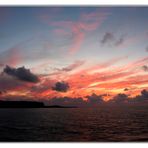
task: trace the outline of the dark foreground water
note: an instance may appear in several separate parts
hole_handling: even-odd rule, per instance
[[[31,141],[36,142],[45,141],[49,142],[49,141],[53,142],[57,141],[58,142],[99,142],[122,141],[148,141],[148,106],[104,106],[106,107],[92,108],[52,108],[16,109],[0,109],[0,141]]]

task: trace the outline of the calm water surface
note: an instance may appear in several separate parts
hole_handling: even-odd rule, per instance
[[[21,109],[0,109],[0,141],[31,141],[38,142],[42,141],[61,142],[100,142],[123,141],[148,141],[148,106],[110,106],[106,107],[92,108],[55,108]]]

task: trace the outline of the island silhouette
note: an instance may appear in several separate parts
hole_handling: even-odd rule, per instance
[[[43,102],[31,101],[0,101],[0,108],[77,108],[74,106],[63,106],[57,105],[45,106]]]

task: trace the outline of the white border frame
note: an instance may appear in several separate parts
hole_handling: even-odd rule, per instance
[[[54,1],[48,0],[22,0],[24,1],[16,0],[0,0],[0,4],[1,8],[3,6],[56,6],[54,5],[63,6],[148,6],[148,0],[130,0],[132,1],[126,0],[85,0],[82,2],[83,0],[52,0]],[[103,147],[120,148],[118,147],[123,148],[132,146],[135,148],[139,148],[139,145],[141,148],[141,146],[145,148],[147,147],[147,143],[99,143],[100,142],[96,143],[50,143],[50,142],[48,143],[0,143],[0,147],[1,146],[5,148],[11,147],[12,148],[25,148],[29,146],[30,147],[34,147],[38,148],[44,146],[44,148],[49,148],[49,144],[52,146],[63,148],[73,148],[77,147],[82,146],[86,148],[95,147],[93,148],[98,148],[98,144],[99,144],[99,146]],[[97,1],[99,2],[96,2]]]
[[[14,5],[12,6],[21,5],[33,5],[37,6],[46,5],[78,5],[76,6],[81,5],[87,5],[91,6],[102,5],[148,5],[148,1],[146,0],[51,0],[53,1],[49,0],[21,0],[23,1],[17,0],[0,0],[0,5]]]

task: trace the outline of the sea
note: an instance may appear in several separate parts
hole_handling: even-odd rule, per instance
[[[118,105],[114,106],[110,105],[110,106],[91,107],[75,108],[22,108],[24,109],[18,108],[0,108],[0,142],[148,142],[148,105],[141,106],[135,105],[130,106],[126,105]]]

